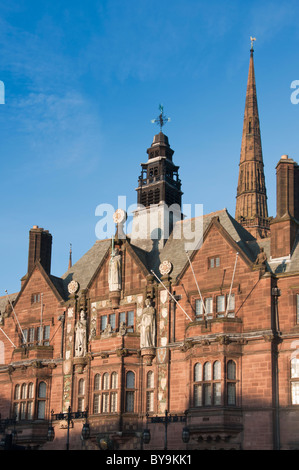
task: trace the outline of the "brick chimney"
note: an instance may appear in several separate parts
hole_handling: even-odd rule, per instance
[[[278,163],[276,167],[277,183],[277,211],[276,216],[271,223],[271,258],[277,258],[287,256],[291,254],[294,243],[299,226],[299,167],[297,163],[287,155],[283,155]]]
[[[33,226],[33,228],[29,232],[29,243],[28,266],[28,273],[30,273],[33,268],[36,261],[40,261],[41,264],[47,273],[50,274],[51,268],[51,262],[52,240],[52,236],[49,231],[44,229],[37,226]]]

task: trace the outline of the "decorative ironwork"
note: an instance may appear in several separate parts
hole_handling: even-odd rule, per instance
[[[156,119],[151,120],[152,123],[155,123],[160,126],[160,132],[162,132],[162,129],[164,125],[168,122],[170,122],[170,118],[167,118],[164,114],[164,110],[163,105],[160,104],[159,106],[160,114]]]

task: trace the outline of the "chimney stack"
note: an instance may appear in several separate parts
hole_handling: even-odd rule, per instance
[[[271,254],[272,258],[278,258],[290,255],[291,253],[299,226],[299,167],[297,163],[287,155],[283,155],[276,166],[277,184],[277,211],[276,216],[271,223]]]
[[[47,273],[50,274],[51,268],[52,235],[48,231],[35,225],[29,232],[29,243],[28,266],[28,275],[32,270],[36,261],[39,261]]]

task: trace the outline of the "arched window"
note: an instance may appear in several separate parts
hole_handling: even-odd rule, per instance
[[[128,371],[126,375],[126,404],[125,408],[126,412],[134,412],[135,394],[135,375],[132,371]]]
[[[100,374],[96,374],[94,378],[94,390],[100,390]]]
[[[111,375],[111,388],[113,389],[117,389],[118,387],[118,374],[115,372],[114,371]]]
[[[291,361],[291,401],[292,405],[299,405],[299,360],[296,356]]]
[[[104,373],[103,377],[103,381],[102,386],[103,390],[108,390],[109,388],[109,375],[108,373]]]

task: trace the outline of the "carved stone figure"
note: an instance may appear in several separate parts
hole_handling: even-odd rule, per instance
[[[75,356],[78,357],[83,357],[86,355],[87,349],[87,323],[85,318],[85,314],[84,310],[81,310],[80,314],[80,318],[77,323],[75,329],[75,335],[76,333],[75,342]]]
[[[108,274],[109,290],[111,292],[121,290],[121,256],[118,249],[114,249],[116,250],[112,252],[109,264],[109,276]]]
[[[140,348],[150,348],[155,347],[156,335],[156,327],[155,308],[151,305],[151,301],[148,297],[145,301],[145,307],[143,310],[142,317],[140,325]]]
[[[267,260],[267,257],[264,251],[264,248],[260,248],[260,252],[257,257],[254,264],[258,266],[265,265]]]

